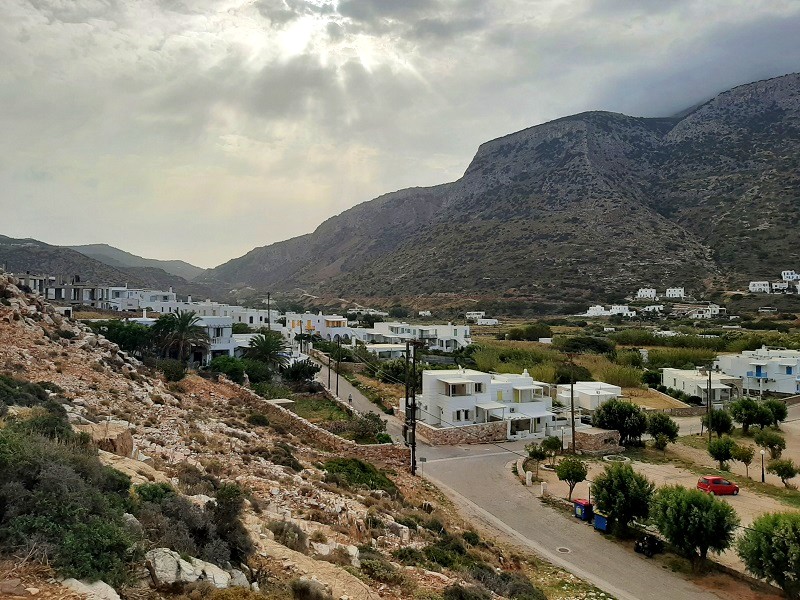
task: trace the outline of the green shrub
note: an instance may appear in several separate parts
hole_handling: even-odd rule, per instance
[[[392,554],[395,559],[402,564],[413,566],[424,566],[427,562],[425,554],[421,551],[415,548],[409,547],[402,547],[392,553]]]
[[[375,581],[392,585],[400,585],[404,580],[403,575],[389,562],[384,557],[376,558],[370,557],[360,559],[360,569],[371,579]]]
[[[245,369],[241,360],[230,356],[219,356],[212,359],[207,368],[210,372],[224,375],[232,381],[239,384],[243,384]]]
[[[359,488],[373,490],[383,490],[394,496],[398,495],[398,489],[392,481],[371,464],[357,459],[349,458],[338,458],[325,462],[324,467],[326,474],[325,480],[349,488]]]
[[[469,567],[468,572],[473,579],[482,586],[501,596],[515,600],[547,600],[545,595],[537,588],[531,582],[526,576],[520,573],[511,573],[504,571],[499,572],[492,566],[482,561],[475,563]]]
[[[469,586],[453,585],[446,588],[443,593],[444,600],[491,600],[491,595],[485,588],[478,586]]]
[[[254,392],[266,399],[277,399],[288,398],[294,393],[290,389],[284,386],[264,382],[258,383],[252,386]]]
[[[256,384],[269,382],[272,378],[273,374],[268,365],[261,361],[245,358],[240,361],[251,384]]]
[[[308,549],[308,540],[307,536],[296,524],[286,521],[273,521],[268,524],[268,529],[273,532],[276,541],[290,549],[303,553],[306,553]]]
[[[462,533],[462,537],[466,542],[472,546],[476,546],[480,544],[481,540],[479,534],[473,531],[466,531]]]
[[[633,366],[617,365],[612,364],[603,368],[598,375],[601,380],[612,385],[616,385],[622,387],[637,387],[641,386],[643,373],[640,369]]]
[[[261,413],[253,413],[247,416],[247,422],[252,425],[261,427],[268,426],[270,423],[269,418],[265,415]]]
[[[182,380],[186,374],[186,365],[181,361],[173,359],[162,359],[157,362],[157,369],[162,372],[166,380],[170,382],[176,382]]]

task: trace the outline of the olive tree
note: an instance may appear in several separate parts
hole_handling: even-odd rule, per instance
[[[535,478],[538,479],[538,475],[540,462],[548,457],[548,452],[540,445],[535,443],[531,443],[525,447],[529,457],[531,459],[535,462]]]
[[[561,460],[555,469],[556,474],[559,480],[568,482],[569,488],[568,500],[571,500],[571,496],[577,484],[585,480],[588,473],[587,465],[576,456],[567,456]]]
[[[617,399],[613,399],[601,405],[595,412],[593,416],[593,423],[599,428],[620,431],[620,444],[624,446],[629,445],[637,445],[641,443],[641,436],[646,432],[648,423],[645,411],[635,404]]]
[[[743,463],[746,469],[746,475],[749,479],[749,467],[754,457],[755,451],[753,447],[748,445],[740,445],[736,444],[732,450],[731,455],[731,459]]]
[[[763,406],[770,410],[772,417],[772,422],[771,424],[777,427],[781,421],[785,421],[788,415],[788,410],[785,402],[777,399],[771,399],[764,402]]]
[[[750,398],[742,398],[730,404],[730,413],[733,419],[742,425],[742,432],[745,436],[749,435],[749,429],[751,425],[758,424],[758,414],[759,404],[754,400]]]
[[[562,440],[560,438],[553,436],[548,436],[541,442],[541,447],[550,457],[551,466],[555,466],[555,457],[563,448]]]
[[[647,433],[654,437],[656,449],[664,450],[668,442],[675,443],[678,437],[679,429],[678,425],[674,420],[664,413],[653,413],[647,416]]]
[[[592,490],[597,508],[612,517],[616,535],[624,536],[628,534],[629,524],[635,519],[646,519],[649,512],[649,505],[654,489],[654,484],[627,464],[613,464],[607,466],[602,474],[596,477],[592,484]]]
[[[756,433],[754,440],[758,446],[766,449],[770,452],[770,456],[773,460],[780,458],[782,452],[786,447],[785,439],[777,432],[768,430],[764,430]]]
[[[727,436],[713,440],[708,445],[708,451],[712,458],[720,463],[719,464],[720,470],[725,470],[725,463],[733,458],[733,455],[736,445],[733,439]]]
[[[656,491],[650,506],[650,518],[663,536],[685,556],[690,559],[695,570],[700,570],[704,565],[709,551],[721,553],[730,547],[734,539],[734,533],[740,521],[735,511],[730,505],[696,489],[689,489],[677,485],[662,487]]]
[[[712,410],[709,414],[702,417],[702,422],[705,427],[711,429],[720,439],[723,435],[732,433],[734,428],[733,421],[730,413],[724,410]]]
[[[792,513],[763,514],[754,521],[737,543],[737,553],[744,563],[747,570],[755,576],[777,585],[783,590],[788,598],[800,599],[800,513]]]
[[[770,461],[767,467],[767,471],[776,475],[780,478],[785,487],[791,487],[788,481],[798,475],[798,469],[791,459],[777,459]]]

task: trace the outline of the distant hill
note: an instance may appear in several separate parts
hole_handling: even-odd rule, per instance
[[[165,260],[149,259],[138,256],[106,244],[91,244],[85,245],[66,246],[69,248],[113,267],[151,267],[161,269],[170,274],[178,276],[190,281],[206,270],[181,260]]]
[[[56,246],[32,239],[17,239],[0,235],[0,266],[5,265],[5,269],[10,272],[72,276],[79,275],[83,281],[104,285],[124,285],[167,290],[170,286],[181,296],[192,295],[196,298],[221,298],[225,296],[225,291],[206,284],[190,282],[183,278],[151,266],[128,267],[124,266],[112,266],[68,247]]]
[[[324,222],[313,233],[259,248],[202,274],[197,280],[233,287],[249,286],[276,291],[301,288],[311,293],[382,299],[453,293],[529,301],[585,303],[590,300],[617,299],[643,285],[685,287],[700,294],[713,282],[738,285],[750,278],[774,279],[783,268],[800,268],[800,244],[796,244],[800,202],[800,75],[794,74],[736,87],[671,118],[641,118],[606,112],[588,112],[559,119],[484,143],[459,181],[433,187],[404,189],[356,206]]]

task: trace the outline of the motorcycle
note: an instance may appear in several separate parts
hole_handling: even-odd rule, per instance
[[[635,542],[634,547],[635,552],[644,554],[646,557],[650,558],[656,554],[664,551],[664,545],[662,540],[652,535],[647,534]]]

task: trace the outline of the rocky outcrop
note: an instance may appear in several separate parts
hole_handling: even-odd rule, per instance
[[[221,589],[232,587],[249,587],[250,585],[244,573],[234,569],[229,572],[211,563],[195,558],[183,559],[178,553],[165,548],[158,548],[145,553],[146,565],[150,573],[155,588],[169,588],[199,581],[206,581]]]
[[[106,423],[96,424],[73,425],[73,429],[79,432],[83,432],[89,434],[94,442],[100,449],[113,454],[124,457],[129,457],[133,454],[134,445],[133,438],[128,427]]]
[[[102,581],[91,582],[81,581],[71,578],[63,581],[62,585],[67,588],[83,595],[89,600],[120,600],[120,597],[114,589],[109,585]]]

